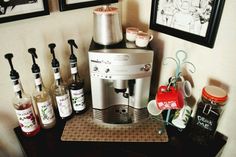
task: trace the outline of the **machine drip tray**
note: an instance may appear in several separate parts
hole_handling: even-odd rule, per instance
[[[134,108],[130,106],[124,105],[113,105],[106,109],[93,109],[93,115],[94,119],[104,123],[117,124],[123,124],[136,123],[148,118],[149,114],[146,108],[138,109]]]
[[[136,123],[122,124],[112,124],[104,123],[93,118],[93,113],[92,108],[85,113],[81,115],[75,115],[71,120],[67,121],[62,134],[61,139],[63,141],[85,141],[90,142],[88,141],[113,142],[168,142],[168,136],[163,123],[155,119],[149,117],[140,121]],[[158,134],[158,129],[164,129],[162,134]],[[162,115],[159,115],[158,119],[162,119]]]

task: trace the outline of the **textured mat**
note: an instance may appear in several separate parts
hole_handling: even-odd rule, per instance
[[[67,122],[64,128],[63,133],[61,139],[63,141],[89,141],[112,142],[168,142],[168,138],[165,128],[161,135],[158,134],[158,131],[161,127],[163,130],[163,123],[154,119],[150,118],[138,123],[132,124],[107,124],[96,122],[92,117],[92,111],[90,110],[85,113],[81,115],[77,115]],[[159,118],[162,119],[161,115]]]

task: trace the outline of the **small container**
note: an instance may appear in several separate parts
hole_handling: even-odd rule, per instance
[[[93,40],[97,43],[103,45],[110,45],[119,43],[123,38],[121,22],[119,16],[118,8],[109,6],[110,5],[106,5],[95,9],[93,13],[94,16],[93,21],[94,19],[93,26]]]
[[[223,106],[225,105],[227,98],[227,93],[221,88],[214,86],[207,86],[203,88],[202,93],[201,99],[199,101],[197,105],[197,110],[194,118],[193,119],[191,128],[192,130],[190,134],[191,134],[191,138],[196,142],[200,144],[207,145],[209,141],[214,135],[215,131],[217,127],[218,120],[223,110]]]

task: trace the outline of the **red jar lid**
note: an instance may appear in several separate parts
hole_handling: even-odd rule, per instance
[[[210,85],[205,87],[204,87],[202,91],[202,95],[203,97],[216,103],[221,103],[226,101],[227,99],[227,95],[226,91],[219,87]],[[222,105],[224,105],[223,103]]]

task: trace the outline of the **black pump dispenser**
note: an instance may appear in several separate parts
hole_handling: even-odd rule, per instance
[[[54,50],[56,46],[56,44],[52,43],[48,45],[50,49],[50,51],[53,57],[51,64],[53,68],[59,67],[60,65],[58,60],[56,59]]]
[[[5,54],[5,57],[8,61],[11,69],[10,74],[10,78],[13,80],[19,79],[19,74],[14,68],[12,62],[13,54],[11,53],[7,53],[9,54]]]
[[[34,48],[29,48],[28,51],[32,56],[33,65],[32,65],[31,69],[33,73],[39,73],[40,72],[40,68],[39,67],[36,63],[35,58],[38,58],[36,53],[36,49]]]
[[[73,39],[69,39],[71,40],[68,40],[68,44],[70,45],[71,51],[70,59],[70,63],[74,63],[77,62],[77,58],[74,54],[73,48],[74,46],[77,50],[78,48],[78,47]]]

